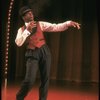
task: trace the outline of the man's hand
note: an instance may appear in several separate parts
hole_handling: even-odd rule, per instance
[[[35,21],[31,21],[28,25],[26,29],[31,33],[32,33],[32,29],[36,27],[36,22]]]
[[[79,29],[80,29],[80,25],[82,25],[76,22],[72,21],[70,22],[71,26],[78,28]]]

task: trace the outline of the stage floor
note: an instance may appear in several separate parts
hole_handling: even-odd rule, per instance
[[[86,84],[81,85],[77,84],[78,85],[72,84],[68,85],[70,84],[62,85],[64,84],[50,84],[49,89],[48,95],[48,99],[46,100],[99,100],[99,96],[98,87],[97,85],[91,85],[87,86]],[[5,89],[4,84],[2,87],[2,96],[1,100],[16,100],[15,98],[16,94],[20,87],[21,83],[11,83],[10,85],[9,83]],[[29,93],[25,99],[26,100],[38,100],[38,90],[39,84],[34,84],[33,88],[32,89]]]

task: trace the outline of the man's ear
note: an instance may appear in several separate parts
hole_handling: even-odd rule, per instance
[[[22,18],[25,22],[25,17],[23,16],[22,17]]]

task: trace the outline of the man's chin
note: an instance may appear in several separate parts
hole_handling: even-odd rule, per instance
[[[32,18],[34,17],[30,18],[31,21],[35,20]]]

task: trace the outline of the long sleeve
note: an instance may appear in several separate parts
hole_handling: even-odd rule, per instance
[[[71,24],[70,22],[72,21],[68,21],[61,23],[55,24],[57,23],[52,23],[40,21],[40,23],[39,21],[42,31],[47,32],[56,32],[63,31],[67,29],[69,29],[67,28],[72,25]]]
[[[64,21],[66,22],[55,24],[57,23],[52,23],[41,21],[39,21],[39,23],[40,27],[43,32],[59,32],[64,31],[70,27],[70,26],[77,27],[78,27],[78,30],[80,28],[78,23],[71,21]],[[26,39],[31,33],[26,29],[23,31],[23,30],[21,27],[18,31],[15,41],[15,42],[17,45],[18,46],[22,46]],[[27,25],[26,24],[26,26],[27,26]]]
[[[15,41],[15,42],[17,45],[18,46],[22,46],[26,39],[31,33],[27,30],[25,29],[23,32],[21,27],[18,31]]]

